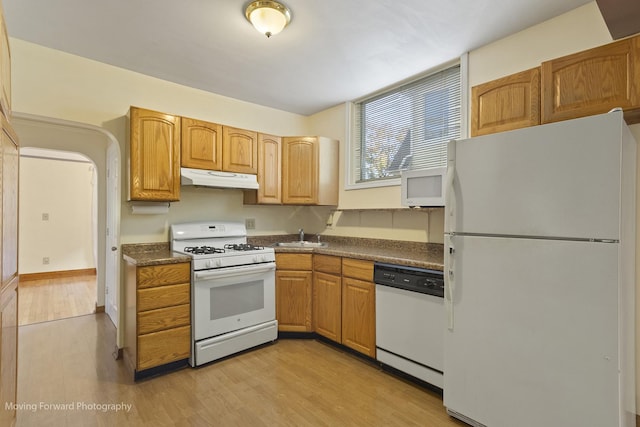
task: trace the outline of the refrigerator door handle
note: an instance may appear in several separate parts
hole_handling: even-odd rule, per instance
[[[454,214],[455,210],[455,197],[454,186],[456,141],[452,140],[448,142],[447,149],[447,167],[445,193],[445,232],[451,232],[453,227]]]
[[[455,284],[454,277],[454,256],[455,250],[452,241],[454,236],[448,235],[446,236],[447,242],[447,248],[445,251],[445,272],[444,276],[445,286],[445,310],[447,317],[447,327],[449,331],[453,331],[454,325],[453,300],[453,289]]]

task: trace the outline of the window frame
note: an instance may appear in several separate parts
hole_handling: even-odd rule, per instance
[[[385,178],[361,182],[357,182],[354,176],[356,152],[359,148],[361,141],[353,135],[353,127],[354,125],[356,104],[397,89],[421,79],[458,65],[460,66],[460,84],[461,88],[460,101],[460,138],[464,138],[468,137],[468,110],[469,106],[468,67],[468,54],[466,53],[458,59],[442,64],[416,76],[387,87],[363,97],[345,103],[346,138],[345,155],[345,166],[344,189],[351,190],[395,186],[400,186],[401,182],[401,177]]]

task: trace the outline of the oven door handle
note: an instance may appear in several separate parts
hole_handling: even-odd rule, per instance
[[[266,263],[251,265],[247,265],[235,267],[225,268],[194,272],[194,276],[196,280],[203,280],[221,278],[266,272],[271,271],[276,269],[276,265],[275,262]]]

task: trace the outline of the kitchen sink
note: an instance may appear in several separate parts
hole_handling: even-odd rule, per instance
[[[279,242],[272,245],[272,246],[277,247],[291,247],[306,248],[323,247],[327,247],[329,243],[323,242],[298,241],[291,242]]]

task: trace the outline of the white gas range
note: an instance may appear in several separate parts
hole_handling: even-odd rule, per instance
[[[191,297],[192,343],[191,366],[198,366],[276,339],[277,335],[277,322],[275,318],[275,254],[273,248],[247,244],[247,232],[243,223],[211,221],[175,224],[171,226],[171,250],[192,256],[192,288]]]

